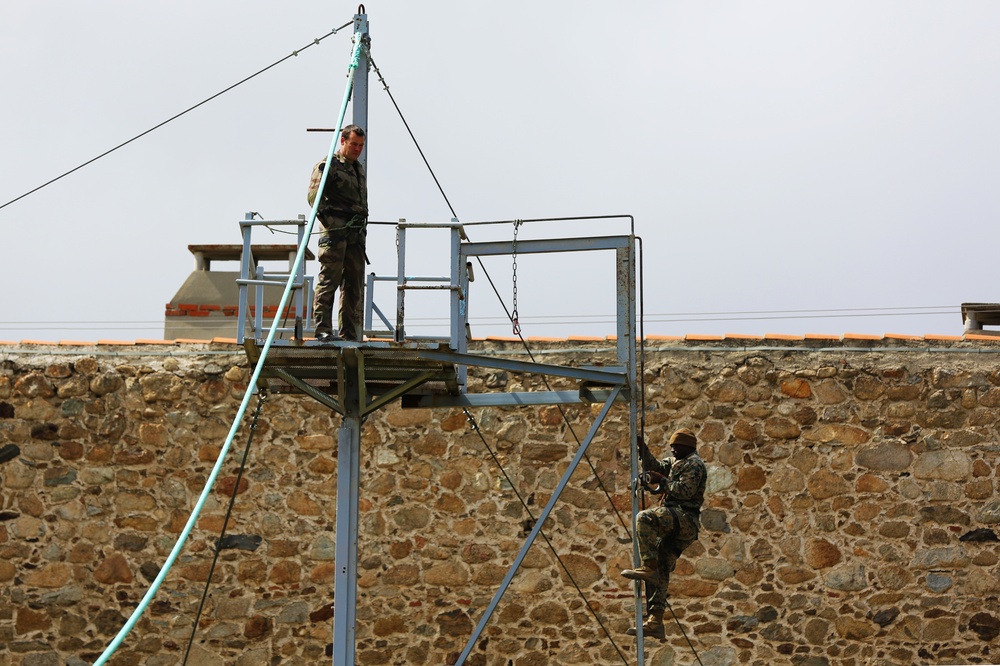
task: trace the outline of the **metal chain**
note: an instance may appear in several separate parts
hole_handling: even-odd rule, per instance
[[[513,221],[514,227],[512,249],[512,274],[513,292],[511,322],[512,321],[513,334],[519,336],[521,333],[519,322],[517,300],[517,236],[519,228],[523,222],[519,219]]]

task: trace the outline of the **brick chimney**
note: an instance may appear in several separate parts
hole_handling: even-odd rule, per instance
[[[210,340],[214,338],[236,339],[239,322],[237,320],[239,293],[237,282],[242,249],[242,244],[188,245],[195,259],[195,268],[165,308],[164,340]],[[259,262],[287,260],[288,264],[282,271],[291,271],[298,246],[285,244],[252,245],[251,273]],[[277,312],[282,290],[275,286],[264,287],[263,303],[257,304],[253,299],[254,289],[250,290],[249,302],[252,314],[259,307],[264,307],[264,318],[270,320]],[[214,262],[237,262],[233,270],[211,270]],[[289,306],[284,314],[292,320],[296,317],[295,306]],[[306,260],[315,260],[314,254],[307,249]]]

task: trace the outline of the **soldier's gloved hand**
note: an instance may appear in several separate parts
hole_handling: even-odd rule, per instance
[[[637,437],[637,448],[641,456],[646,457],[652,457],[646,444],[644,440],[644,436],[640,433]]]
[[[667,479],[665,476],[656,472],[647,472],[642,476],[645,483],[651,486],[662,485],[666,483]]]

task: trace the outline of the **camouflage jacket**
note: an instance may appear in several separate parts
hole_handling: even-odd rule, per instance
[[[364,226],[368,215],[367,204],[367,185],[364,167],[358,162],[349,163],[338,152],[334,157],[319,206],[320,219],[326,229],[353,226]],[[310,205],[314,203],[326,164],[326,158],[314,166],[312,173],[307,197]]]
[[[671,457],[658,461],[647,450],[642,453],[644,471],[659,473],[667,477],[666,490],[661,496],[661,504],[668,507],[676,506],[698,517],[703,503],[707,477],[707,470],[703,460],[695,452],[678,461]]]

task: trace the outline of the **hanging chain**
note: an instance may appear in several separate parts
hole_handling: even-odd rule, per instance
[[[519,220],[514,220],[514,225],[512,249],[512,272],[513,292],[511,321],[514,334],[520,336],[521,330],[519,323],[517,299],[517,233],[523,221]]]

